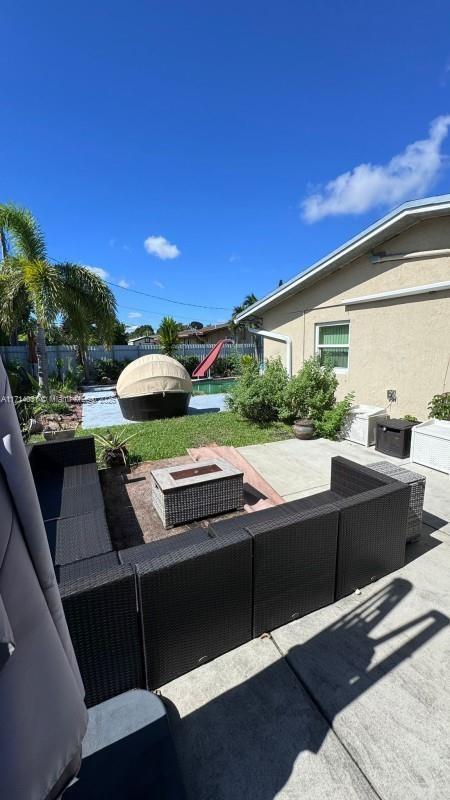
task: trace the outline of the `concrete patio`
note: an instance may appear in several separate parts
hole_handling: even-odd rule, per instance
[[[164,686],[161,691],[170,708],[175,739],[190,800],[278,799],[327,800],[380,799],[448,800],[450,782],[450,682],[448,678],[450,665],[450,477],[415,465],[410,467],[427,475],[425,506],[427,514],[421,541],[408,546],[406,567],[350,596],[233,651]],[[384,459],[378,453],[350,443],[287,441],[239,449],[287,501],[328,487],[331,455],[342,454],[362,463]]]

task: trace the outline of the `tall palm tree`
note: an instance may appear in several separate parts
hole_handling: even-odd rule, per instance
[[[238,331],[241,330],[241,331],[247,327],[246,323],[236,323],[235,318],[247,308],[257,301],[257,296],[253,293],[248,293],[245,297],[241,304],[234,307],[232,311],[232,314],[230,322],[230,326],[235,333],[236,338],[238,338]]]
[[[53,324],[58,317],[70,319],[73,328],[77,330],[79,341],[83,346],[88,322],[94,320],[106,343],[110,340],[116,320],[116,304],[114,296],[103,280],[87,268],[70,263],[51,264],[48,258],[43,234],[36,220],[29,210],[10,204],[1,204],[0,209],[0,240],[2,255],[0,266],[0,325],[8,332],[13,331],[24,314],[33,315],[36,321],[36,335],[39,388],[40,394],[48,395],[48,363],[46,345],[46,329]]]

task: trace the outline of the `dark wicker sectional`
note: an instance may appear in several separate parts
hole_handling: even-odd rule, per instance
[[[156,688],[253,638],[328,604],[401,567],[404,563],[410,487],[392,478],[338,456],[332,459],[330,490],[252,514],[235,517],[117,553],[113,549],[107,526],[92,437],[81,437],[71,441],[33,445],[29,456],[57,574],[65,612],[86,689],[86,702],[90,706],[132,688]]]

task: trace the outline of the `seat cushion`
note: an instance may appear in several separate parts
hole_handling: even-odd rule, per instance
[[[104,508],[103,498],[99,481],[80,485],[70,486],[64,486],[64,472],[41,473],[36,481],[36,488],[44,521],[58,518],[73,517]]]

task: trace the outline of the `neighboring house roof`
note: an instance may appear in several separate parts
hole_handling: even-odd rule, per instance
[[[257,315],[264,309],[277,304],[290,295],[294,294],[311,284],[325,277],[346,264],[385,241],[387,238],[391,238],[417,222],[436,216],[450,214],[450,194],[405,202],[338,248],[271,292],[236,316],[236,323],[250,316]]]
[[[157,338],[156,335],[145,335],[129,339],[128,344],[132,345],[132,344],[146,340],[150,340],[154,341]]]
[[[230,322],[225,322],[221,323],[218,323],[214,325],[205,326],[200,329],[192,328],[184,330],[179,332],[179,338],[187,338],[196,335],[200,337],[206,334],[219,330],[229,329]]]

